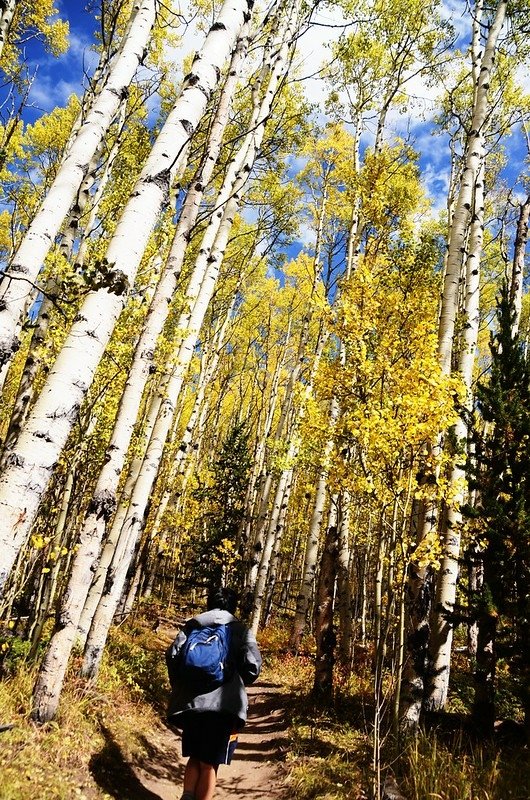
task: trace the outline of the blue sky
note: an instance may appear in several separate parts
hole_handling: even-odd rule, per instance
[[[23,114],[26,121],[32,122],[43,113],[65,104],[70,94],[83,92],[84,72],[92,72],[98,57],[90,47],[97,24],[93,14],[85,10],[86,0],[55,0],[61,17],[68,20],[70,27],[70,46],[68,52],[58,59],[46,53],[38,42],[30,42],[26,49],[29,71],[35,75],[28,106]],[[434,134],[433,114],[435,109],[434,91],[423,84],[414,86],[415,93],[420,97],[424,107],[411,116],[391,115],[390,123],[396,133],[404,135],[410,133],[412,144],[419,153],[419,161],[426,189],[436,210],[445,208],[449,171],[449,152],[447,135]],[[313,73],[328,53],[327,44],[341,33],[339,28],[316,27],[304,35],[300,41],[297,60],[301,76]],[[465,47],[469,34],[469,18],[466,18],[465,5],[461,0],[446,0],[446,12],[459,30],[461,45]],[[510,167],[506,175],[508,182],[513,182],[524,166],[525,149],[522,137],[516,135],[507,140],[510,151]],[[317,105],[323,106],[327,88],[322,81],[315,79],[303,82],[309,98]],[[321,24],[334,24],[340,19],[326,7],[316,18]],[[186,41],[183,48],[190,50],[190,43]],[[367,134],[364,141],[369,142],[371,137]]]
[[[86,12],[84,0],[55,0],[61,18],[68,21],[70,26],[69,47],[67,52],[59,58],[45,52],[43,46],[38,42],[29,42],[25,49],[30,74],[36,74],[30,94],[29,104],[24,113],[24,118],[31,123],[44,112],[48,112],[57,106],[63,106],[72,93],[80,94],[83,90],[83,76],[85,71],[91,72],[98,57],[89,47],[93,39],[93,34],[97,24],[92,13]]]

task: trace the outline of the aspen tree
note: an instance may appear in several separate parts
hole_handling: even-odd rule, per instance
[[[43,42],[47,50],[56,55],[63,53],[67,48],[68,23],[58,19],[53,19],[57,13],[53,0],[31,0],[31,2],[20,2],[20,0],[2,0],[0,7],[0,67],[6,75],[14,78],[16,82],[20,77],[20,66],[19,62],[24,43],[32,39],[38,39]]]
[[[273,549],[276,542],[281,534],[281,522],[282,512],[288,504],[294,468],[291,466],[283,470],[277,484],[275,495],[261,554],[261,558],[258,567],[257,577],[254,589],[253,612],[251,630],[255,634],[258,629],[265,597],[265,593]],[[297,455],[298,445],[292,440],[287,457],[288,463],[294,461]]]
[[[291,636],[290,645],[295,652],[299,649],[301,637],[306,624],[306,618],[311,598],[317,566],[321,527],[327,496],[328,466],[319,472],[315,497],[315,503],[312,514],[306,547],[301,587],[299,592]],[[339,162],[342,155],[341,149],[346,146],[348,155],[352,154],[353,179],[356,180],[358,169],[358,153],[359,141],[358,130],[352,139],[347,138],[340,127],[334,126],[327,140],[319,144],[327,158],[334,163],[334,154]],[[349,215],[346,251],[346,258],[344,280],[348,281],[353,265],[356,248],[354,243],[358,229],[358,217],[359,203],[354,201]],[[331,436],[324,446],[323,464],[330,457],[334,447],[334,439],[333,432],[340,415],[340,406],[336,398],[331,400],[329,424]],[[338,180],[332,173],[337,169],[335,163],[329,173],[323,175],[324,200],[330,194],[334,182]],[[340,304],[340,291],[338,291],[333,304],[334,311]],[[343,347],[339,344],[341,364],[345,362]],[[320,237],[317,237],[317,244],[322,235],[322,229],[319,224]],[[345,167],[349,172],[350,164]],[[323,213],[320,224],[323,225]],[[330,173],[333,177],[329,178]]]
[[[342,665],[348,670],[351,668],[352,644],[353,636],[353,615],[352,592],[350,576],[350,563],[351,555],[349,538],[350,538],[351,499],[349,491],[345,490],[338,494],[334,495],[333,501],[338,509],[338,539],[337,572],[337,610],[339,622],[339,645],[338,656]]]
[[[285,355],[288,348],[290,337],[291,320],[289,316],[288,328],[286,336],[286,346],[282,351],[282,355],[277,361],[271,383],[271,391],[268,400],[267,409],[261,430],[258,431],[252,470],[246,500],[246,514],[242,522],[242,530],[238,539],[238,545],[241,556],[245,558],[247,553],[253,518],[258,507],[260,484],[260,479],[265,473],[265,481],[268,474],[263,472],[266,454],[266,444],[271,432],[279,396],[279,389],[280,377],[284,364]],[[283,429],[283,423],[281,429],[277,435],[278,439]]]
[[[473,191],[478,172],[484,159],[484,139],[490,110],[488,100],[488,92],[491,81],[497,41],[504,23],[507,4],[505,0],[499,0],[495,8],[495,13],[488,30],[488,35],[482,52],[478,41],[474,46],[474,60],[480,62],[473,68],[478,75],[469,136],[466,145],[462,174],[449,235],[447,262],[440,316],[439,339],[439,352],[440,362],[445,373],[449,374],[451,367],[451,360],[458,296],[458,290],[462,264],[462,254],[466,252],[466,239],[473,206]]]
[[[246,583],[249,592],[255,593],[258,574],[262,557],[264,542],[268,528],[268,506],[274,479],[273,469],[267,464],[261,474],[259,498],[257,498],[256,528],[252,541],[252,550]],[[294,392],[302,369],[309,337],[309,323],[311,318],[310,311],[304,317],[295,364],[290,373],[274,435],[272,447],[280,443],[284,435],[292,408]],[[316,284],[316,274],[312,285],[311,298]],[[247,541],[251,537],[247,536]],[[265,454],[262,450],[264,459]]]
[[[208,143],[208,154],[195,175],[185,201],[167,261],[153,296],[135,352],[118,410],[113,432],[81,533],[75,559],[75,567],[70,581],[62,616],[69,621],[57,630],[49,644],[49,657],[57,664],[60,657],[66,665],[75,639],[78,625],[85,636],[100,598],[107,573],[120,537],[120,526],[113,525],[96,570],[95,565],[106,528],[116,511],[118,484],[132,437],[147,379],[150,375],[157,341],[169,312],[171,299],[174,293],[184,258],[185,244],[196,221],[204,188],[208,184],[220,151],[222,135],[227,122],[231,100],[238,77],[239,66],[246,52],[246,36],[242,36],[235,50],[228,76],[223,89]],[[197,292],[197,279],[191,278],[185,301],[192,304]],[[86,600],[90,590],[90,601]]]
[[[12,24],[16,6],[16,0],[6,0],[0,12],[0,57],[8,37],[9,33]]]
[[[14,403],[9,425],[4,441],[4,450],[8,452],[14,447],[20,431],[26,420],[34,398],[36,378],[41,368],[51,316],[59,291],[55,274],[51,276],[47,282],[30,343],[25,366],[21,376],[18,390]],[[84,235],[76,259],[77,270],[81,266],[88,239],[95,225],[99,204],[111,173],[112,165],[118,153],[121,133],[125,122],[126,103],[122,101],[118,132],[106,159],[104,170],[93,198],[90,214],[85,226]],[[101,155],[98,151],[93,158],[85,179],[82,183],[73,209],[67,224],[61,245],[61,249],[68,261],[72,259],[75,234],[78,230],[78,224],[89,200],[89,191],[95,180],[95,169]]]
[[[143,597],[148,597],[151,593],[153,583],[165,544],[165,535],[158,536],[162,519],[171,497],[175,490],[175,484],[181,481],[186,469],[190,446],[195,434],[195,448],[199,445],[197,438],[201,431],[200,421],[207,408],[205,401],[206,392],[213,380],[218,366],[222,351],[226,344],[226,338],[227,330],[232,320],[240,279],[233,298],[221,325],[214,334],[212,343],[204,357],[192,410],[178,448],[173,458],[163,494],[157,506],[155,519],[150,534],[151,540],[156,542],[157,552],[153,560]]]
[[[129,505],[121,530],[120,539],[124,541],[121,552],[116,549],[113,558],[113,575],[101,597],[93,619],[86,644],[82,673],[88,677],[94,677],[97,673],[110,626],[122,592],[127,570],[143,525],[145,512],[154,482],[157,476],[167,435],[172,422],[175,406],[174,398],[178,398],[192,353],[203,316],[212,293],[232,223],[235,204],[231,199],[226,206],[218,236],[211,249],[210,262],[190,320],[190,329],[179,349],[179,356],[166,388],[166,397],[158,399],[159,409],[140,472],[134,486]]]
[[[263,625],[266,626],[271,617],[274,598],[279,570],[282,545],[287,524],[288,512],[291,504],[291,496],[293,487],[290,482],[287,487],[282,503],[275,535],[274,545],[270,561],[269,569],[267,577],[267,585],[264,602],[264,609],[262,617]],[[295,477],[293,472],[292,484],[295,482]]]
[[[193,460],[193,455],[199,450],[204,432],[205,416],[208,412],[210,398],[205,395],[214,378],[222,352],[227,343],[226,334],[231,321],[242,276],[240,276],[231,302],[226,311],[221,311],[214,324],[214,329],[211,335],[207,334],[209,340],[201,342],[200,368],[191,411],[182,434],[181,431],[181,417],[185,417],[184,404],[180,405],[180,413],[175,417],[165,450],[164,457],[150,504],[150,512],[143,530],[141,550],[145,553],[142,564],[137,560],[138,565],[136,571],[141,573],[137,588],[144,583],[143,596],[150,596],[159,567],[168,551],[167,541],[170,531],[167,525],[163,525],[163,518],[171,500],[173,513],[177,513],[176,507],[186,490],[188,468]],[[179,535],[173,536],[174,545],[178,546]],[[128,595],[129,606],[133,590],[131,585]]]
[[[84,547],[81,557],[74,559],[66,590],[61,602],[58,623],[43,659],[34,688],[32,710],[32,717],[41,722],[53,719],[57,710],[70,654],[76,635],[84,642],[102,591],[101,583],[96,580],[84,587],[84,591],[80,594],[79,586],[82,580],[87,580],[87,562],[93,565],[95,557]],[[101,575],[112,562],[113,555],[118,546],[127,507],[127,500],[131,495],[142,464],[142,457],[138,456],[133,461],[130,467],[128,477],[122,492],[121,502],[108,535],[107,545],[100,557]],[[148,416],[145,425],[147,436],[154,426],[156,419],[156,406],[155,412]],[[84,611],[83,605],[89,609],[86,619],[79,615]],[[125,545],[125,537],[122,537],[122,553]]]
[[[253,116],[257,122],[242,144],[238,153],[230,164],[221,189],[216,199],[216,207],[224,210],[213,215],[205,232],[193,274],[203,275],[202,282],[191,311],[183,315],[177,327],[184,333],[167,385],[158,416],[146,453],[143,467],[135,485],[124,527],[135,542],[140,534],[150,494],[160,466],[164,447],[198,334],[214,290],[231,229],[235,210],[241,201],[241,194],[250,174],[265,132],[265,126],[282,77],[288,68],[288,58],[298,20],[298,13],[295,7],[286,13],[280,35],[279,47],[273,55],[269,79],[265,82],[262,100],[256,100]],[[101,607],[101,614],[93,624],[85,652],[84,675],[94,675],[97,671],[113,614],[122,591],[119,581],[125,579],[128,563],[123,570],[120,566],[116,571],[117,578],[109,593],[113,597]],[[126,557],[132,556],[132,550],[127,548]]]
[[[285,392],[280,416],[275,431],[275,442],[279,442],[282,438],[286,421],[291,410],[294,392],[299,380],[304,363],[310,334],[310,327],[313,316],[313,299],[316,293],[319,280],[319,265],[321,253],[322,241],[327,202],[328,182],[332,168],[329,164],[322,167],[322,194],[317,211],[317,226],[315,247],[311,265],[312,280],[310,294],[302,325],[295,364],[290,374],[288,385]],[[268,529],[268,505],[273,482],[273,473],[271,467],[266,467],[262,478],[256,526],[252,544],[252,554],[246,582],[249,593],[255,594],[255,605],[257,599],[256,582]],[[261,596],[258,603],[261,609],[263,597]],[[254,621],[257,626],[256,617],[257,611],[255,606]],[[264,583],[259,594],[262,595]]]
[[[130,30],[128,40],[112,67],[105,82],[73,141],[52,185],[43,201],[0,284],[1,301],[0,308],[0,369],[6,366],[19,345],[19,332],[29,291],[36,281],[43,261],[57,234],[83,180],[87,167],[119,109],[122,98],[144,56],[145,49],[156,18],[156,0],[137,0],[141,3]]]
[[[97,567],[91,582],[83,594],[85,598],[77,628],[77,639],[84,647],[95,612],[105,589],[105,582],[116,550],[121,540],[121,552],[123,552],[123,543],[126,537],[124,525],[132,495],[141,472],[146,450],[156,422],[162,400],[161,394],[154,394],[149,400],[142,429],[141,444],[128,467],[127,476],[122,490],[119,496],[118,505],[108,531],[102,553],[97,561]]]
[[[233,198],[227,202],[217,236],[212,246],[201,253],[210,252],[209,263],[191,314],[187,334],[179,348],[172,373],[165,387],[164,396],[155,397],[153,407],[157,409],[157,414],[144,459],[132,492],[129,505],[121,529],[120,539],[125,539],[122,558],[115,554],[113,560],[115,567],[112,581],[108,581],[107,589],[102,595],[95,613],[85,650],[84,675],[93,677],[97,672],[110,625],[121,594],[129,563],[122,563],[132,557],[136,542],[140,536],[144,521],[145,512],[154,482],[157,476],[167,435],[171,426],[176,405],[191,358],[197,335],[213,291],[232,223],[234,210],[237,200]]]
[[[335,650],[336,638],[333,621],[335,586],[337,574],[338,538],[337,515],[338,511],[336,505],[332,503],[329,510],[327,526],[315,596],[314,623],[316,645],[315,670],[312,694],[318,700],[331,701],[333,694],[333,669],[335,658]]]
[[[473,407],[472,383],[480,320],[480,262],[482,254],[484,219],[484,166],[482,162],[475,178],[473,205],[474,210],[470,228],[466,273],[462,339],[458,368],[466,394],[454,431],[456,447],[464,452],[458,454],[450,474],[450,483],[456,490],[457,494],[446,513],[446,529],[452,532],[454,559],[459,558],[459,544],[455,540],[462,523],[461,506],[465,499],[466,478],[464,454],[467,450],[468,421]],[[452,623],[437,613],[432,621],[430,646],[433,652],[432,665],[432,678],[428,703],[436,710],[445,706],[448,688],[452,638]],[[446,555],[442,562],[435,600],[435,609],[448,608],[447,602],[455,603],[457,573],[448,561]]]
[[[447,376],[451,372],[453,345],[463,255],[466,251],[466,239],[471,224],[473,234],[471,244],[475,249],[468,257],[473,265],[470,272],[474,284],[466,289],[475,306],[468,314],[468,322],[465,333],[469,337],[464,348],[465,369],[464,380],[469,394],[478,323],[478,276],[482,247],[483,191],[482,187],[485,152],[485,138],[490,112],[488,93],[491,82],[497,44],[505,19],[507,2],[500,0],[496,5],[483,50],[476,36],[473,45],[473,69],[476,79],[471,126],[465,152],[462,174],[449,235],[446,269],[440,315],[438,353],[442,370]],[[459,511],[448,509],[446,528],[442,534],[444,554],[438,579],[430,649],[433,666],[433,675],[428,702],[430,708],[441,709],[446,703],[450,667],[453,626],[448,617],[454,608],[460,551]],[[465,438],[465,422],[461,418],[459,434]],[[462,470],[452,476],[463,481]],[[472,221],[472,214],[476,215],[475,226]],[[478,207],[473,202],[476,195]]]
[[[331,403],[329,420],[330,436],[326,442],[319,471],[317,484],[315,492],[314,504],[308,534],[303,567],[302,582],[297,600],[290,641],[290,646],[296,653],[300,648],[301,638],[306,625],[306,618],[311,598],[317,566],[322,520],[324,515],[327,496],[327,487],[329,472],[329,461],[334,444],[334,430],[340,414],[340,407],[338,401],[334,398]]]
[[[317,341],[310,375],[307,383],[304,387],[302,398],[289,430],[288,448],[286,457],[287,465],[282,471],[278,480],[276,492],[268,526],[265,531],[253,594],[252,629],[255,633],[258,629],[265,599],[265,593],[271,558],[275,541],[280,532],[281,536],[280,519],[283,510],[288,504],[293,481],[293,465],[297,459],[300,445],[299,438],[299,432],[307,411],[307,405],[312,393],[314,380],[327,339],[327,333],[321,328]]]
[[[177,172],[183,168],[183,154],[189,139],[203,115],[209,98],[252,6],[251,0],[226,0],[199,53],[196,57],[181,93],[158,136],[133,193],[126,205],[107,251],[107,263],[112,264],[113,291],[102,290],[89,294],[81,309],[61,352],[14,451],[9,456],[9,464],[0,481],[0,507],[3,511],[1,532],[0,587],[4,583],[18,551],[26,539],[37,511],[40,499],[50,479],[54,464],[65,443],[81,403],[126,299],[125,287],[133,281],[143,252]],[[31,492],[27,489],[27,473],[32,472]]]
[[[526,246],[528,238],[528,229],[530,213],[530,194],[524,202],[519,205],[519,213],[515,238],[511,278],[509,284],[509,292],[510,302],[514,311],[514,319],[512,329],[512,335],[515,336],[518,332],[520,323],[522,304],[525,255]]]

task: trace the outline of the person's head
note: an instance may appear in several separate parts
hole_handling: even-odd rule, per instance
[[[216,609],[225,610],[234,615],[237,606],[238,596],[235,590],[227,587],[216,586],[211,588],[208,595],[207,604],[207,609],[209,610]]]

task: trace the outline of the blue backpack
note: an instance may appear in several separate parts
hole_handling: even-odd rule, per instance
[[[227,681],[233,673],[233,668],[230,656],[232,629],[228,623],[203,627],[193,627],[189,631],[179,654],[179,671],[181,679],[203,691],[208,691],[221,685]]]

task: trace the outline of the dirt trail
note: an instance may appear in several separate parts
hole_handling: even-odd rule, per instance
[[[254,800],[285,800],[288,791],[284,783],[285,769],[283,765],[286,745],[284,710],[281,706],[282,699],[275,684],[259,682],[248,690],[250,703],[248,724],[241,733],[234,758],[230,766],[220,766],[215,800],[233,800],[237,798],[250,798]],[[176,800],[180,797],[185,760],[181,757],[180,738],[170,729],[162,728],[145,743],[148,755],[143,762],[133,767],[137,784],[135,796],[139,800]]]

